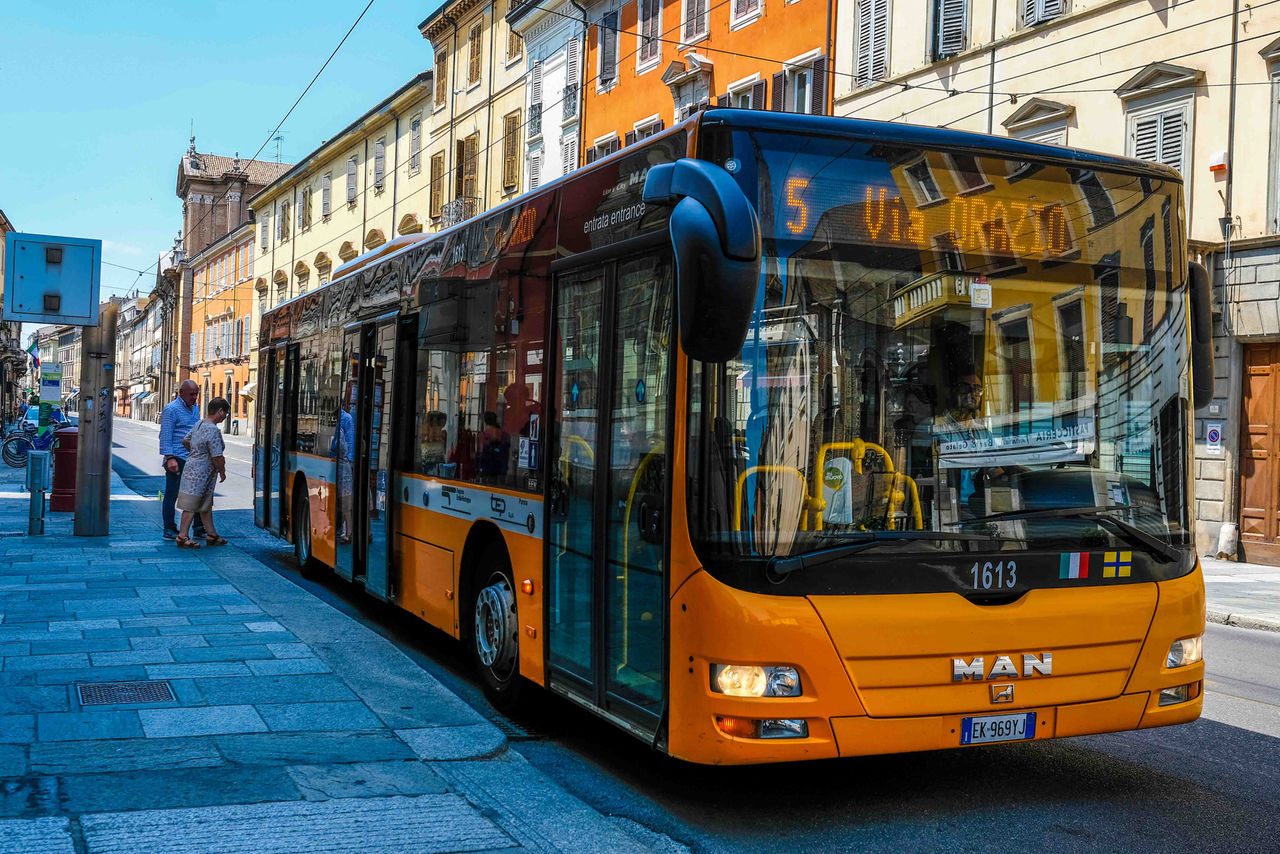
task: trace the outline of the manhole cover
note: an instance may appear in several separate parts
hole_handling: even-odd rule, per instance
[[[537,740],[543,738],[542,734],[530,728],[524,726],[504,717],[499,716],[489,719],[509,740],[518,741]]]
[[[167,680],[77,684],[81,706],[171,702],[176,699]]]

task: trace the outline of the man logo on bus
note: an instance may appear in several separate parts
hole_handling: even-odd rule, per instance
[[[1043,653],[1039,656],[1032,654],[1022,654],[1022,668],[1021,674],[1009,655],[997,655],[989,671],[985,668],[985,657],[979,656],[968,662],[961,658],[952,658],[952,677],[953,682],[1017,678],[1038,675],[1052,675],[1052,653]]]

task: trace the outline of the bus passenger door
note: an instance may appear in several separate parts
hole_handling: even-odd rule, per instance
[[[282,535],[286,535],[289,522],[286,508],[290,508],[292,485],[290,479],[291,472],[296,466],[296,446],[299,374],[299,345],[293,344],[277,350],[277,375],[280,381],[282,391],[277,398],[276,409],[279,422],[278,434],[279,446],[276,488],[277,499],[274,506],[274,520],[277,531]]]
[[[648,733],[657,731],[666,694],[665,657],[667,518],[669,499],[667,442],[671,432],[672,283],[666,254],[649,254],[560,278],[556,288],[556,345],[552,349],[556,400],[548,505],[550,626],[551,680]]]
[[[344,334],[343,353],[344,370],[333,443],[333,451],[338,497],[336,519],[336,551],[335,572],[346,581],[353,580],[355,573],[355,495],[356,423],[361,410],[361,327],[357,325],[347,329]]]
[[[393,416],[397,322],[391,320],[375,327],[367,325],[366,332],[370,334],[372,358],[369,366],[371,395],[367,425],[366,461],[364,471],[368,472],[368,492],[364,518],[367,522],[367,547],[364,570],[366,591],[384,600],[390,597],[389,572],[389,543],[392,539],[392,495],[393,427],[396,420]]]
[[[276,405],[275,355],[273,351],[267,350],[260,353],[261,374],[259,382],[259,404],[258,419],[260,427],[256,448],[255,523],[266,530],[273,526],[273,509],[272,486],[275,480],[274,471],[279,442],[279,426],[274,409]]]

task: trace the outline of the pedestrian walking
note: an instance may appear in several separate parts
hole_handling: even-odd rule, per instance
[[[180,386],[176,398],[165,407],[161,415],[159,438],[159,450],[164,459],[165,486],[162,504],[163,537],[171,540],[177,537],[178,531],[175,519],[175,505],[179,492],[181,476],[188,457],[188,451],[182,442],[200,420],[198,405],[199,387],[194,381],[186,380]],[[195,533],[198,538],[204,535],[203,523],[197,519]]]
[[[186,536],[193,520],[198,514],[203,524],[204,538],[210,546],[225,545],[228,541],[217,533],[213,520],[213,502],[216,483],[226,481],[224,447],[220,425],[230,414],[230,405],[226,399],[219,397],[209,401],[206,408],[206,417],[195,426],[183,442],[189,453],[183,471],[176,506],[182,513],[176,540],[179,548],[198,548],[198,542]]]

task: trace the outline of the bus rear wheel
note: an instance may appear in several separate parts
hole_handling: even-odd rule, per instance
[[[320,575],[321,564],[313,556],[309,504],[309,500],[305,490],[298,490],[295,495],[292,516],[294,552],[302,576],[307,579],[314,579]]]
[[[481,555],[477,576],[478,582],[473,603],[469,646],[474,663],[482,678],[486,695],[493,705],[501,709],[509,709],[518,704],[524,682],[519,673],[519,622],[512,573],[504,548],[489,544]]]

